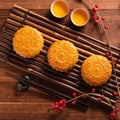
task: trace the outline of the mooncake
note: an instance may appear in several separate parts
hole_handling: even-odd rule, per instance
[[[47,56],[48,60],[50,66],[57,71],[64,72],[66,72],[74,67],[78,60],[78,51],[76,47],[75,48],[74,44],[66,40],[59,40],[55,42],[50,46],[49,50],[48,48],[48,52]]]
[[[32,58],[39,54],[42,49],[44,45],[44,40],[42,35],[41,32],[40,32],[35,28],[29,26],[25,26],[23,27],[18,30],[17,31],[14,35],[13,40],[13,48],[16,53],[22,57],[27,58]]]
[[[101,85],[106,83],[109,79],[112,73],[112,66],[110,62],[106,57],[99,55],[93,55],[89,57],[83,62],[83,63],[81,67],[81,75],[84,81],[88,84],[92,86],[101,86]]]

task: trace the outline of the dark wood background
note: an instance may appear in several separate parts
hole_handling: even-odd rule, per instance
[[[107,108],[98,104],[92,102],[90,103],[90,107],[87,111],[83,112],[81,109],[68,107],[61,112],[60,113],[56,113],[49,111],[49,103],[56,100],[56,98],[33,88],[31,88],[26,92],[21,92],[17,90],[16,85],[16,80],[15,80],[11,78],[6,75],[6,72],[11,72],[15,74],[22,74],[23,72],[9,65],[3,64],[5,63],[0,62],[0,120],[80,120],[84,119],[85,120],[109,120],[109,114],[110,110]],[[104,24],[109,26],[109,28],[107,31],[109,40],[111,45],[115,46],[120,48],[120,0],[93,0],[94,3],[99,5],[100,10],[99,11],[101,15],[106,17],[106,22],[105,20]],[[13,5],[13,4],[17,4],[49,18],[51,15],[49,9],[51,4],[53,0],[0,0],[0,30],[1,30],[4,23]],[[104,35],[100,33],[99,29],[90,20],[88,24],[84,27],[80,28],[77,28],[77,30],[100,40],[106,42]],[[57,20],[56,22],[63,24],[70,27],[70,16],[71,10],[77,7],[84,7],[91,8],[89,2],[88,4],[87,0],[83,0],[85,4],[79,2],[79,0],[68,0],[70,11],[67,17],[59,21]]]

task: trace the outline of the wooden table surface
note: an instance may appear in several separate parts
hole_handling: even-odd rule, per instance
[[[81,119],[88,120],[109,120],[109,114],[110,110],[105,107],[98,104],[95,104],[91,101],[90,106],[88,110],[84,112],[78,108],[73,108],[69,107],[65,108],[62,112],[56,113],[49,111],[49,102],[57,100],[54,97],[30,87],[29,90],[25,92],[21,92],[17,90],[16,84],[16,80],[15,80],[11,78],[6,75],[6,72],[11,72],[15,74],[23,74],[23,72],[11,66],[4,63],[0,62],[0,120],[83,120]],[[107,31],[109,40],[111,45],[115,46],[120,48],[120,0],[93,0],[94,3],[99,5],[101,15],[106,17],[106,21],[103,23],[109,26],[109,28]],[[4,23],[13,5],[13,4],[17,4],[21,6],[31,10],[37,13],[47,17],[51,13],[49,12],[50,4],[51,4],[53,0],[4,0],[0,0],[0,30],[1,30]],[[101,35],[98,28],[90,21],[89,22],[85,27],[77,29],[79,30],[79,31],[105,42],[104,35]],[[78,1],[80,0],[68,0],[68,2],[70,7],[70,11],[71,13],[71,10],[77,7],[86,6],[90,7],[90,4],[84,0],[86,4],[83,4]],[[69,26],[70,18],[69,19],[70,14],[69,12],[67,17],[58,22],[67,26]]]

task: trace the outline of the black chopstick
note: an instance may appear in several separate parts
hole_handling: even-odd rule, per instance
[[[47,93],[51,95],[60,99],[65,98],[63,99],[69,100],[73,97],[68,96],[64,94],[53,90],[45,87],[39,84],[33,82],[29,80],[24,78],[25,77],[19,76],[19,77],[10,73],[7,72],[6,75],[8,75],[8,76],[13,78],[26,85],[30,86],[39,90],[43,90],[42,91]],[[85,103],[81,101],[77,100],[76,101],[76,105],[81,108],[85,110],[89,109],[88,108],[88,105]]]

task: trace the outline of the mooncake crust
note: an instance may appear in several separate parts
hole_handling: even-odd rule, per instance
[[[74,67],[78,60],[78,53],[77,49],[74,45],[74,44],[68,41],[64,40],[59,40],[55,42],[50,46],[50,47],[48,51],[48,52],[47,56],[48,60],[50,66],[57,71],[64,72],[66,72]]]
[[[22,57],[27,58],[32,58],[39,54],[42,49],[44,45],[44,40],[42,35],[41,32],[40,32],[35,28],[29,26],[25,26],[23,27],[18,30],[17,31],[14,35],[13,40],[13,48],[16,53]]]
[[[106,83],[109,79],[112,73],[112,66],[110,62],[106,57],[99,55],[93,55],[89,57],[83,62],[81,69],[81,75],[84,81],[91,86],[101,86],[101,85]]]

